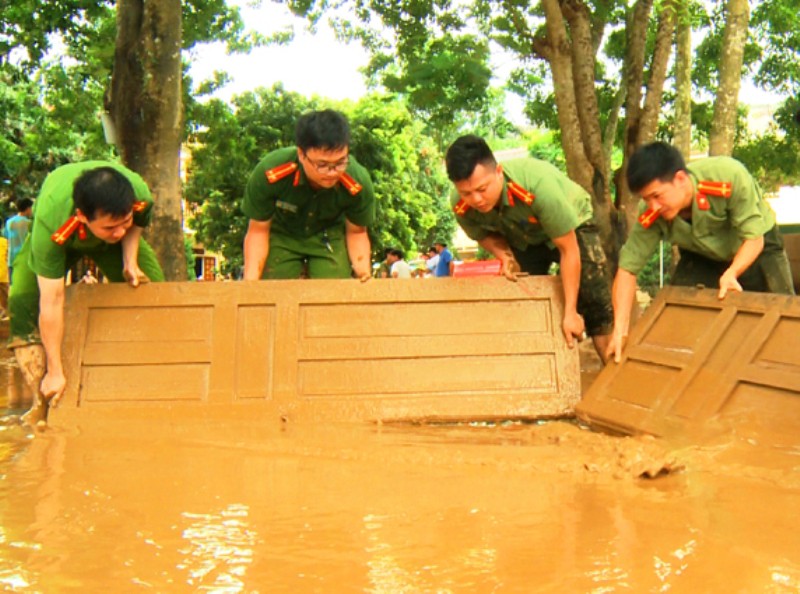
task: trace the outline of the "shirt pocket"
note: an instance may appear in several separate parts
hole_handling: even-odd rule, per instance
[[[720,236],[727,235],[730,230],[730,223],[728,219],[727,212],[719,213],[711,211],[707,211],[692,222],[695,235],[700,238],[706,238],[710,236]]]

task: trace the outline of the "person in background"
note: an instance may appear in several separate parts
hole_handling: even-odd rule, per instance
[[[13,275],[13,264],[14,260],[21,249],[30,228],[32,213],[33,201],[26,198],[22,198],[16,201],[17,214],[9,218],[6,222],[4,230],[4,234],[8,242],[7,263],[8,267],[9,283]]]
[[[670,281],[671,285],[719,287],[718,297],[723,300],[729,292],[746,290],[794,295],[791,268],[776,221],[775,214],[763,197],[760,187],[741,162],[725,156],[700,159],[687,166],[682,155],[674,146],[661,142],[654,142],[637,149],[631,157],[627,171],[627,180],[630,190],[641,197],[640,215],[620,253],[619,265],[613,285],[614,331],[607,353],[619,363],[629,330],[631,306],[635,297],[637,277],[662,240],[678,247],[680,259]]]
[[[369,173],[350,153],[350,127],[345,115],[333,110],[309,112],[300,117],[296,125],[295,146],[276,150],[266,155],[253,170],[246,186],[242,209],[249,221],[244,243],[244,280],[300,278],[306,262],[309,278],[357,278],[364,281],[372,277],[370,240],[367,231],[375,216],[375,198]]]
[[[4,236],[0,236],[0,322],[5,322],[9,320],[8,311],[9,285],[10,278],[9,275],[9,269],[7,265],[7,261],[8,241]]]
[[[83,277],[77,282],[90,285],[98,283],[98,279],[94,275],[91,269],[87,269]]]
[[[127,282],[134,288],[147,281],[163,281],[164,275],[153,250],[140,236],[150,220],[153,201],[146,183],[138,174],[117,163],[98,161],[88,161],[61,166],[48,175],[40,190],[30,231],[15,261],[9,301],[10,323],[9,345],[34,396],[33,406],[22,419],[32,425],[46,422],[48,407],[57,405],[67,382],[62,363],[62,342],[65,330],[64,308],[66,274],[76,262],[88,255],[110,282]]]
[[[391,249],[389,256],[391,278],[411,278],[411,270],[409,264],[405,261],[403,252],[398,249]]]
[[[436,267],[438,264],[439,256],[435,247],[431,246],[427,252],[428,257],[425,264],[427,268],[429,275],[435,276]]]
[[[451,252],[447,248],[447,244],[442,240],[438,240],[433,244],[437,254],[437,259],[436,266],[434,270],[434,275],[437,277],[445,277],[453,275],[455,266]]]
[[[376,273],[375,277],[383,279],[391,277],[390,270],[391,263],[389,261],[389,257],[392,251],[392,248],[386,248],[384,251],[384,258],[379,264]]]

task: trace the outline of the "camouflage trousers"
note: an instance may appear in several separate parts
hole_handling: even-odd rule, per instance
[[[795,295],[790,264],[783,245],[783,240],[776,225],[764,235],[764,249],[757,259],[738,279],[744,290],[751,291]],[[706,257],[684,249],[680,249],[680,259],[671,278],[670,284],[680,286],[693,286],[702,285],[708,288],[718,288],[719,279],[731,263],[712,260]]]
[[[584,318],[587,334],[593,336],[610,334],[613,328],[613,310],[611,296],[611,281],[609,264],[599,236],[598,228],[593,224],[585,224],[575,229],[581,257],[581,275],[577,307],[578,311]],[[547,275],[552,264],[560,262],[560,252],[547,244],[540,244],[521,250],[511,247],[514,255],[520,265],[522,271],[534,275]]]

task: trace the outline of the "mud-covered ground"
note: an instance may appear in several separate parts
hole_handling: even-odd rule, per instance
[[[0,589],[13,592],[372,592],[376,593],[457,592],[795,592],[800,590],[800,540],[796,510],[800,507],[800,453],[796,436],[767,433],[741,419],[713,424],[706,434],[674,441],[617,437],[596,433],[569,421],[447,425],[300,424],[244,418],[237,422],[179,418],[166,409],[148,418],[87,422],[36,434],[12,422],[0,427]],[[25,394],[13,367],[6,359],[0,367],[0,405],[19,413]],[[584,358],[584,385],[599,370],[598,362]]]

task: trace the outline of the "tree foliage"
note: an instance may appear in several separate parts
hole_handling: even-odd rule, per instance
[[[410,55],[404,57],[399,72],[387,72],[382,79],[384,86],[390,91],[407,97],[409,105],[415,112],[423,116],[428,123],[428,128],[439,140],[440,149],[445,139],[452,138],[456,130],[456,122],[460,113],[479,113],[485,105],[491,78],[491,71],[487,64],[489,52],[488,44],[474,36],[445,34],[437,39],[427,40],[412,49]]]
[[[296,119],[305,111],[322,108],[324,102],[317,97],[309,99],[287,91],[277,85],[270,89],[263,88],[234,97],[231,106],[217,99],[196,106],[196,126],[190,138],[193,150],[185,196],[192,205],[190,223],[200,241],[209,249],[224,255],[227,273],[242,265],[242,247],[248,219],[239,211],[245,185],[253,167],[269,151],[293,145]],[[433,141],[422,133],[422,127],[400,100],[385,96],[369,96],[354,104],[347,102],[337,106],[349,117],[352,131],[351,153],[370,171],[377,198],[376,224],[369,229],[374,254],[380,254],[385,247],[399,247],[411,251],[429,245],[437,235],[452,236],[455,224],[446,199],[449,183],[442,172],[441,157]]]
[[[150,3],[134,0],[107,2],[22,0],[5,12],[0,27],[0,77],[16,84],[0,100],[14,107],[6,111],[7,128],[0,135],[0,152],[4,165],[2,193],[5,212],[13,198],[34,194],[46,174],[62,163],[96,157],[113,157],[115,150],[104,144],[98,117],[100,111],[114,127],[116,150],[125,164],[143,175],[157,201],[148,235],[169,280],[185,279],[183,229],[178,160],[183,134],[183,103],[189,96],[181,91],[182,67],[180,53],[203,41],[225,41],[230,51],[244,51],[267,40],[263,35],[246,33],[237,7],[229,7],[224,0],[164,0]],[[36,76],[31,84],[26,78],[32,72]]]
[[[447,87],[449,73],[438,73],[425,49],[439,42],[446,46],[462,36],[481,34],[481,39],[514,55],[518,65],[507,83],[527,100],[525,111],[532,123],[554,129],[563,149],[568,174],[592,194],[609,249],[611,236],[626,227],[614,214],[620,208],[629,222],[635,216],[636,200],[618,180],[623,179],[627,158],[636,146],[658,137],[671,138],[676,120],[670,118],[675,97],[671,90],[677,72],[668,69],[676,30],[688,24],[702,41],[692,62],[694,85],[695,139],[707,139],[715,121],[714,104],[727,105],[738,86],[719,82],[723,56],[723,39],[729,27],[725,9],[733,0],[718,3],[701,0],[539,0],[464,0],[456,3],[443,0],[300,0],[289,3],[295,11],[316,20],[329,13],[343,36],[360,39],[373,54],[371,74],[374,80],[401,81],[409,92],[415,79],[425,81],[429,91]],[[798,34],[795,0],[765,0],[754,3],[751,31],[742,57],[747,71],[755,73],[755,80],[766,88],[797,93],[799,43],[788,43]],[[460,84],[463,96],[486,96],[486,88],[467,79]],[[745,140],[740,113],[735,138],[740,143]],[[621,149],[622,165],[612,169],[612,154]],[[730,125],[720,128],[728,136]],[[436,101],[432,93],[425,100]]]
[[[568,174],[593,193],[596,208],[608,218],[621,203],[614,181],[622,174],[628,148],[653,136],[671,140],[677,123],[673,117],[675,69],[667,71],[662,49],[671,42],[670,9],[689,21],[693,36],[701,40],[692,59],[692,138],[701,149],[710,137],[725,27],[724,3],[701,0],[542,0],[534,2],[515,0],[292,0],[284,3],[314,24],[330,15],[340,36],[360,40],[373,56],[366,72],[372,82],[400,94],[407,108],[374,96],[348,108],[358,145],[371,148],[362,158],[376,163],[375,178],[381,183],[380,224],[373,232],[374,247],[397,244],[408,249],[427,243],[433,235],[430,218],[439,218],[445,226],[453,224],[445,204],[439,199],[424,208],[422,196],[442,196],[440,149],[462,130],[499,137],[514,129],[504,116],[498,82],[527,99],[526,113],[532,122],[553,129],[552,143],[559,143]],[[105,144],[98,114],[106,101],[114,58],[116,3],[102,0],[22,0],[4,5],[0,26],[0,210],[14,197],[35,195],[45,174],[61,163],[80,159],[113,157],[114,149]],[[295,115],[319,103],[319,99],[287,98],[286,113],[267,130],[261,105],[279,100],[258,94],[239,97],[233,109],[214,102],[200,106],[194,98],[226,83],[224,72],[194,89],[185,81],[183,96],[186,123],[193,140],[215,133],[215,126],[229,136],[224,160],[240,158],[239,175],[245,175],[263,152],[291,141]],[[761,0],[751,3],[750,35],[744,50],[744,73],[765,89],[796,96],[800,90],[799,24],[796,0]],[[767,188],[798,179],[797,124],[790,118],[797,105],[790,101],[777,113],[774,125],[759,137],[745,133],[743,109],[739,111],[734,153],[752,168]],[[182,0],[182,46],[186,58],[197,43],[221,39],[233,51],[244,51],[253,44],[285,40],[285,31],[247,32],[237,9],[220,0]],[[242,178],[219,172],[219,179],[209,173],[204,190],[210,201],[230,209],[222,198],[241,191]],[[224,227],[226,217],[209,217],[207,235],[238,251],[244,226]],[[489,55],[499,46],[518,64],[508,81],[497,81]],[[405,152],[410,137],[416,156]],[[427,168],[434,176],[420,175]]]
[[[405,0],[398,2],[378,0],[289,0],[286,4],[297,14],[308,18],[313,27],[324,15],[330,16],[333,28],[346,40],[359,39],[372,55],[365,72],[373,84],[404,97],[410,110],[424,121],[427,134],[437,139],[441,149],[454,139],[464,120],[494,120],[495,134],[507,134],[515,128],[504,118],[502,122],[493,112],[491,54],[489,40],[476,29],[467,27],[467,15],[458,3],[442,0]]]
[[[796,115],[800,109],[800,101],[794,98],[786,101],[776,113],[774,124],[761,134],[744,137],[734,151],[734,156],[743,162],[756,177],[766,191],[775,191],[783,185],[800,185],[800,154],[797,149],[800,144],[800,123],[796,119]]]

